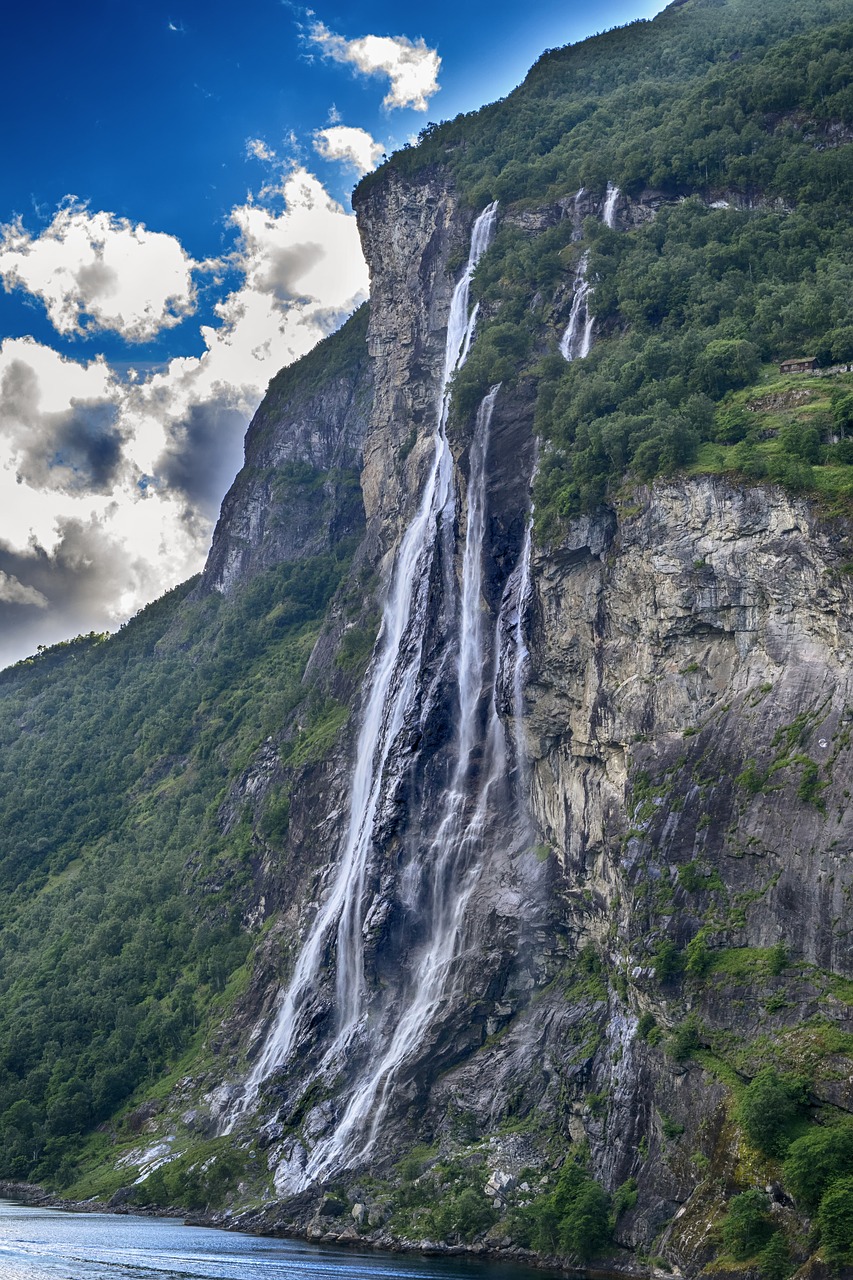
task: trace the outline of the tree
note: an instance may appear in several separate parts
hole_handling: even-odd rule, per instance
[[[731,1199],[721,1230],[724,1245],[736,1259],[741,1260],[754,1256],[770,1239],[772,1227],[768,1212],[769,1206],[766,1194],[758,1189],[751,1189]]]
[[[783,1176],[786,1185],[803,1208],[810,1212],[816,1209],[826,1188],[837,1179],[853,1175],[853,1120],[831,1127],[815,1127],[790,1144],[783,1166]]]
[[[821,1246],[827,1260],[834,1265],[850,1261],[853,1253],[853,1176],[846,1176],[832,1183],[821,1201],[817,1214],[817,1223],[820,1234]]]
[[[744,1090],[736,1110],[737,1120],[750,1144],[767,1155],[776,1156],[782,1154],[789,1144],[789,1129],[801,1114],[805,1100],[805,1090],[802,1081],[794,1077],[781,1077],[770,1066],[762,1069]]]
[[[713,398],[718,399],[728,391],[755,381],[759,367],[759,352],[753,343],[743,340],[715,339],[707,345],[696,366],[696,376],[700,389],[705,391]]]

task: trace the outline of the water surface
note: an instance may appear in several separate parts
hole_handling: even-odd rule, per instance
[[[543,1273],[510,1265],[368,1253],[187,1226],[174,1219],[75,1213],[31,1207],[0,1199],[0,1277],[4,1280],[330,1280],[535,1280],[543,1280]]]

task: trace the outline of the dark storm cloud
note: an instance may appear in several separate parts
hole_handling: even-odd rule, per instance
[[[242,453],[246,422],[246,415],[215,400],[192,406],[185,418],[170,428],[170,442],[155,468],[156,479],[185,497],[189,509],[188,514],[195,520],[199,514],[209,520],[216,519],[222,497],[242,464]]]
[[[107,493],[111,491],[121,469],[124,438],[117,425],[118,409],[111,402],[71,400],[69,408],[63,412],[45,413],[40,410],[40,388],[36,372],[24,361],[16,360],[10,364],[0,383],[0,431],[12,442],[16,470],[20,480],[36,489],[75,492]]]
[[[59,522],[60,540],[50,553],[34,542],[26,552],[20,552],[0,542],[0,583],[17,583],[17,587],[5,593],[0,589],[0,668],[17,659],[23,651],[33,653],[40,644],[49,645],[83,632],[115,627],[111,609],[127,584],[128,566],[126,553],[111,543],[98,521],[68,520]]]

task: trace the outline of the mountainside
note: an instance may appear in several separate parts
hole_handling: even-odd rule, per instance
[[[250,1229],[545,1257],[601,1270],[815,1276],[853,1265],[853,952],[847,918],[853,879],[850,773],[853,639],[853,272],[853,22],[845,0],[679,0],[658,17],[543,56],[522,86],[500,104],[436,127],[361,183],[353,197],[372,280],[370,306],[273,383],[247,434],[245,465],[225,500],[205,573],[143,612],[115,637],[78,637],[0,675],[0,769],[4,773],[0,997],[0,1175],[122,1205],[176,1205]]]

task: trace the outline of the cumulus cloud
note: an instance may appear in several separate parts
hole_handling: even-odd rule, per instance
[[[67,335],[110,330],[133,342],[150,340],[162,330],[178,325],[196,306],[192,272],[197,266],[174,236],[149,230],[144,226],[106,212],[93,213],[71,197],[57,211],[50,225],[37,237],[27,231],[20,220],[0,227],[0,278],[8,292],[17,287],[44,301],[50,321],[59,333]]]
[[[246,154],[264,162],[275,162],[277,158],[276,152],[271,148],[261,139],[247,139],[246,144]]]
[[[384,153],[383,145],[374,140],[368,132],[360,128],[338,125],[315,131],[314,148],[325,159],[341,162],[354,169],[360,176],[374,169]]]
[[[59,411],[43,412],[41,408],[41,386],[34,368],[24,360],[11,358],[0,378],[0,435],[5,435],[11,445],[18,481],[34,488],[68,491],[110,492],[122,460],[122,434],[117,425],[118,409],[114,402],[102,399],[81,400],[73,396],[69,398],[68,407]]]
[[[323,50],[324,55],[338,62],[349,64],[362,74],[387,76],[390,81],[390,88],[382,103],[388,109],[410,107],[422,111],[427,110],[428,100],[439,90],[438,75],[442,62],[436,50],[428,47],[422,38],[413,41],[404,36],[382,37],[371,35],[349,40],[332,32],[319,20],[310,26],[309,39]]]
[[[296,167],[266,192],[264,205],[249,199],[230,213],[237,241],[228,262],[242,281],[216,305],[216,322],[202,327],[203,355],[175,358],[164,365],[123,379],[101,358],[85,362],[70,359],[29,337],[0,342],[0,574],[0,664],[79,631],[113,627],[161,592],[201,568],[221,498],[240,464],[244,430],[271,377],[326,336],[367,296],[367,273],[354,220],[307,170]],[[14,585],[29,596],[9,599]]]
[[[0,603],[16,605],[29,605],[42,609],[48,606],[48,598],[35,588],[21,583],[15,576],[0,570]]]

